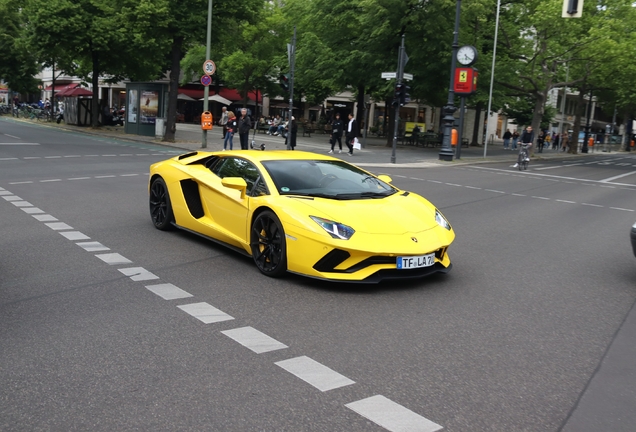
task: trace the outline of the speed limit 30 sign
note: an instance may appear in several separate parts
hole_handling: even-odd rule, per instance
[[[216,67],[215,63],[211,60],[206,60],[203,65],[203,70],[206,75],[212,75],[216,72]]]

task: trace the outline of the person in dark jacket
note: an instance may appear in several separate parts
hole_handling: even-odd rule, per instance
[[[288,135],[287,139],[289,140],[289,145],[292,151],[293,150],[294,150],[296,145],[297,139],[297,134],[298,126],[294,116],[291,117],[291,122],[288,122],[288,124],[286,128],[288,131]]]
[[[346,144],[349,149],[348,155],[351,156],[353,155],[353,146],[354,140],[358,135],[358,127],[357,122],[353,115],[353,113],[349,113],[348,117],[349,121],[346,127]]]
[[[241,111],[241,116],[238,121],[238,127],[241,149],[243,150],[247,150],[249,149],[248,145],[249,135],[250,130],[252,126],[251,120],[247,113],[247,109],[243,108]]]
[[[332,130],[330,142],[332,147],[328,153],[334,153],[334,150],[336,142],[337,141],[339,145],[339,153],[342,153],[342,137],[344,129],[344,124],[340,118],[340,114],[336,112],[335,118],[332,122]]]
[[[506,151],[509,147],[511,137],[512,139],[512,134],[509,129],[507,129],[503,136],[503,147]]]

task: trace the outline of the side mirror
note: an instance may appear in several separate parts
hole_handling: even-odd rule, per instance
[[[237,190],[241,192],[241,200],[245,197],[247,187],[247,183],[243,178],[239,177],[226,177],[222,179],[222,186],[232,189]]]
[[[376,177],[384,182],[389,183],[391,183],[392,182],[392,178],[389,176],[385,174],[381,174]]]

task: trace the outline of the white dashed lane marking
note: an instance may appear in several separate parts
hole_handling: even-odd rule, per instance
[[[350,409],[373,422],[392,432],[433,432],[441,430],[441,426],[427,419],[381,395],[377,395],[344,405]]]
[[[89,252],[106,251],[111,249],[107,247],[98,242],[78,242],[77,245],[81,247],[85,250]]]
[[[124,257],[118,253],[110,253],[106,254],[102,254],[94,255],[98,258],[110,265],[128,264],[132,263],[132,261]]]
[[[274,363],[277,365],[323,392],[353,384],[355,382],[314,360],[306,356],[302,356]]]
[[[78,231],[64,231],[60,232],[60,234],[69,240],[73,241],[78,240],[88,240],[91,238],[90,237]]]
[[[346,405],[347,407],[390,431],[414,431],[431,432],[439,430],[440,426],[396,403],[382,396],[374,396]],[[323,392],[353,384],[356,382],[306,356],[302,356],[274,363],[280,367]],[[21,208],[25,212],[71,241],[90,240],[88,236],[78,231],[73,231],[72,227],[0,187],[0,194],[5,200]],[[257,354],[288,348],[288,346],[265,334],[248,326],[220,332]],[[177,306],[183,311],[206,324],[232,320],[233,317],[205,302]],[[169,283],[144,286],[150,291],[166,300],[172,300],[193,297],[191,294]],[[160,278],[142,267],[119,268],[118,271],[135,281],[155,280]],[[94,255],[109,265],[129,264],[133,262],[118,253],[104,253]],[[75,243],[88,252],[107,251],[111,249],[96,241],[85,241]],[[130,174],[126,176],[138,175]]]
[[[220,332],[224,334],[257,354],[288,348],[286,345],[255,329],[249,326]]]
[[[234,318],[209,304],[204,302],[190,304],[177,306],[182,310],[190,315],[206,324],[233,320]]]
[[[193,295],[179,288],[174,285],[169,283],[164,284],[150,285],[144,287],[152,292],[166,300],[170,300],[186,298],[193,297]]]
[[[117,269],[123,274],[130,277],[134,281],[141,281],[159,279],[159,277],[141,267],[134,267],[130,268]]]

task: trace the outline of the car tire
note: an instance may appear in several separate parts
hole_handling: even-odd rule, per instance
[[[161,177],[158,177],[151,182],[149,197],[149,208],[152,221],[155,227],[160,230],[170,230],[173,226],[174,218],[167,186],[165,182]]]
[[[251,240],[250,244],[254,261],[259,271],[265,275],[272,277],[278,277],[284,274],[287,270],[286,247],[286,239],[283,227],[279,219],[274,212],[267,210],[261,213],[254,219],[251,229]]]

